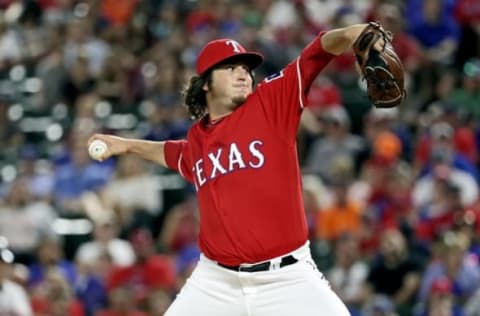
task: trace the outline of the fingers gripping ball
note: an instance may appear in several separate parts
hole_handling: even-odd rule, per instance
[[[404,71],[402,63],[391,45],[392,38],[392,34],[384,30],[380,24],[371,21],[363,31],[353,45],[353,49],[361,72],[367,83],[367,90],[368,96],[373,104],[377,107],[387,108],[396,106],[403,102],[406,96],[404,85]]]
[[[102,160],[104,155],[107,150],[107,145],[104,141],[96,139],[89,146],[88,151],[91,158],[95,160]]]

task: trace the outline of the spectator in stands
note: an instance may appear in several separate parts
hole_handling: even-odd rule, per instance
[[[450,158],[444,156],[446,153],[438,153],[439,157],[436,157],[437,161],[433,164],[432,173],[426,175],[415,181],[412,194],[414,207],[418,209],[427,208],[434,202],[436,198],[442,199],[444,196],[440,196],[445,192],[435,192],[436,190],[441,189],[444,184],[450,184],[455,186],[459,191],[461,205],[468,206],[474,203],[478,198],[478,185],[474,178],[468,173],[453,167],[446,160]]]
[[[454,216],[454,223],[451,229],[460,236],[468,241],[469,245],[469,253],[474,256],[480,258],[480,210],[477,204],[470,207],[466,209],[462,209],[461,212],[457,212]]]
[[[106,208],[114,211],[118,216],[120,221],[119,225],[127,230],[139,224],[144,225],[151,225],[161,213],[163,206],[161,182],[158,177],[146,171],[152,166],[135,156],[120,157],[113,177],[103,189],[101,193],[102,199]]]
[[[18,178],[12,183],[10,183],[5,201],[0,207],[0,234],[6,237],[10,242],[10,246],[17,258],[16,260],[25,264],[31,263],[34,258],[37,249],[40,245],[40,241],[44,238],[54,238],[55,234],[52,228],[52,225],[57,215],[52,206],[46,202],[34,199],[29,191],[29,186],[26,179]]]
[[[421,13],[415,16],[407,16],[409,25],[410,34],[416,38],[424,51],[429,62],[442,63],[447,63],[452,62],[453,53],[458,45],[459,37],[459,30],[458,25],[454,19],[451,10],[446,9],[446,1],[440,0],[425,0],[422,4]]]
[[[366,139],[367,143],[369,143],[370,147],[374,145],[374,141],[380,133],[385,132],[393,133],[401,142],[399,157],[395,157],[409,162],[412,158],[413,144],[414,142],[412,138],[413,136],[410,131],[408,126],[401,120],[401,111],[397,108],[377,108],[373,107],[365,114],[364,123],[363,135]]]
[[[110,177],[112,172],[111,167],[107,165],[101,165],[92,161],[89,157],[87,152],[80,144],[80,139],[73,141],[69,159],[66,163],[57,167],[55,178],[55,187],[54,196],[55,202],[62,212],[67,214],[70,213],[84,214],[84,207],[81,200],[83,194],[89,191],[94,191],[98,190],[106,184]]]
[[[30,316],[33,316],[30,301],[27,293],[23,286],[11,280],[12,272],[12,264],[14,260],[14,256],[13,253],[2,245],[0,252],[0,315]]]
[[[177,288],[180,289],[185,283],[190,276],[194,269],[200,257],[200,250],[196,244],[191,244],[193,245],[186,246],[179,251],[176,257],[176,269],[178,277]]]
[[[321,177],[324,181],[328,182],[333,180],[331,175],[332,167],[336,160],[340,159],[353,157],[353,159],[365,148],[365,144],[361,137],[354,135],[350,133],[350,120],[346,111],[343,107],[333,107],[324,113],[325,131],[325,136],[317,139],[312,145],[306,160],[305,172],[314,173]]]
[[[198,209],[195,198],[191,197],[185,201],[174,206],[168,213],[163,224],[163,228],[159,237],[162,246],[167,250],[173,252],[179,252],[197,243],[199,226]]]
[[[324,195],[329,195],[325,186],[316,177],[308,176],[304,176],[303,179],[304,186],[303,187],[302,194],[304,202],[304,206],[307,223],[309,240],[315,239],[318,213],[322,208],[321,206],[321,201],[324,197]]]
[[[367,277],[369,268],[366,263],[361,260],[361,254],[359,250],[358,238],[350,234],[343,234],[334,242],[334,250],[335,258],[333,267],[326,274],[329,281],[333,289],[345,303],[350,310],[355,310],[361,305],[362,297],[362,287]]]
[[[429,296],[434,280],[440,277],[448,277],[453,283],[453,293],[457,300],[461,303],[470,298],[480,286],[480,271],[478,261],[474,260],[469,256],[467,251],[468,247],[468,240],[463,237],[452,232],[446,232],[441,237],[440,241],[438,258],[434,257],[429,265],[426,269],[423,275],[419,293],[419,299],[424,300]]]
[[[453,91],[456,89],[457,79],[458,75],[456,69],[444,69],[432,86],[432,90],[429,95],[426,96],[422,103],[418,111],[420,115],[416,119],[415,125],[418,127],[416,134],[420,135],[432,122],[438,120],[438,117],[442,115],[444,104],[447,104]]]
[[[460,35],[458,25],[454,19],[452,11],[447,8],[448,4],[447,1],[439,0],[424,0],[420,5],[416,4],[412,5],[415,1],[410,1],[409,6],[416,6],[416,9],[408,8],[407,16],[408,31],[418,42],[424,57],[422,65],[422,71],[418,80],[419,94],[424,94],[423,97],[428,97],[432,90],[432,87],[436,79],[443,69],[442,66],[446,66],[453,64],[454,58],[454,53],[458,45]]]
[[[140,74],[136,67],[138,62],[135,56],[130,52],[117,49],[113,51],[111,55],[106,58],[102,69],[95,81],[95,90],[101,99],[116,105],[116,108],[121,111],[132,107],[132,103],[137,102],[140,97],[138,84]]]
[[[107,303],[107,293],[104,281],[97,271],[92,271],[91,267],[88,266],[81,263],[76,264],[77,271],[75,283],[69,286],[75,291],[75,296],[83,305],[86,316],[94,316],[96,312],[104,308]]]
[[[163,316],[167,310],[172,301],[172,298],[170,294],[163,290],[157,289],[150,292],[148,299],[147,306],[146,311],[147,309],[148,316]]]
[[[19,165],[19,176],[24,179],[25,182],[28,186],[27,190],[34,200],[44,201],[46,203],[51,203],[54,183],[53,166],[49,161],[39,161],[39,156],[38,151],[33,144],[27,144],[21,149]]]
[[[42,289],[35,292],[32,296],[32,305],[35,315],[41,315],[62,316],[66,315],[73,316],[85,316],[84,305],[76,299],[67,279],[59,272],[55,270],[48,270],[46,273]]]
[[[68,36],[64,48],[64,61],[67,69],[71,69],[72,67],[79,58],[84,58],[87,65],[88,73],[93,76],[97,76],[103,66],[105,60],[111,51],[110,45],[98,38],[93,33],[93,27],[94,23],[87,17],[79,17],[69,20],[67,27]]]
[[[395,316],[399,315],[395,312],[395,307],[393,302],[388,296],[384,295],[376,295],[361,311],[360,315],[365,316]]]
[[[84,95],[93,92],[95,88],[96,82],[95,78],[89,73],[88,64],[88,60],[83,56],[78,56],[74,61],[68,72],[64,81],[63,82],[61,91],[62,95],[62,99],[69,107],[74,107],[79,99]]]
[[[360,233],[362,221],[361,222],[363,210],[361,205],[351,200],[347,194],[349,183],[347,179],[338,179],[332,185],[334,193],[333,196],[333,204],[329,207],[320,211],[318,215],[316,230],[316,235],[318,239],[325,240],[329,242],[332,242],[343,234],[347,233],[348,234],[358,235]]]
[[[370,160],[366,163],[379,164],[378,169],[385,168],[384,174],[379,176],[381,180],[380,185],[373,186],[367,201],[367,209],[365,212],[373,223],[375,232],[381,231],[387,228],[399,226],[400,227],[411,226],[414,218],[412,210],[411,192],[412,174],[408,166],[398,161],[389,162],[386,156],[378,156],[373,160],[380,160],[376,162]],[[391,139],[389,135],[385,140]],[[385,167],[380,166],[385,163]],[[385,147],[390,149],[390,146]],[[399,142],[397,138],[396,142]]]
[[[463,68],[461,86],[457,89],[453,91],[449,99],[451,102],[459,108],[472,114],[476,120],[480,119],[480,109],[478,105],[480,102],[480,58],[473,58],[464,63]]]
[[[457,145],[455,141],[455,130],[450,124],[444,121],[439,121],[432,124],[427,132],[418,143],[417,145],[414,164],[416,169],[419,170],[421,177],[432,172],[433,165],[437,162],[441,162],[446,163],[452,167],[458,169],[467,173],[477,181],[479,181],[478,171],[475,165],[457,149]]]
[[[415,311],[414,316],[444,315],[447,316],[461,316],[465,315],[462,309],[456,304],[454,296],[452,295],[453,287],[452,282],[446,277],[439,277],[432,282],[428,298],[424,305],[418,306]]]
[[[127,316],[146,316],[148,315],[141,311],[136,307],[135,296],[133,293],[134,289],[130,287],[123,286],[113,289],[109,294],[109,307],[95,314],[95,316],[120,316],[118,315]]]
[[[107,255],[112,258],[112,262],[114,266],[124,267],[132,265],[135,260],[135,254],[132,245],[127,241],[119,238],[119,226],[113,214],[101,217],[94,223],[93,240],[84,243],[77,249],[76,256],[76,262],[83,265],[87,265],[90,271],[94,272],[96,267],[104,252],[107,252]]]
[[[169,256],[156,253],[155,244],[150,231],[144,228],[140,228],[131,234],[130,239],[135,250],[137,259],[134,264],[126,267],[115,267],[111,272],[107,280],[107,287],[110,293],[116,289],[125,287],[131,289],[133,298],[137,304],[144,304],[151,290],[162,289],[168,291],[174,291],[176,284],[176,273],[173,259]]]
[[[466,316],[479,316],[480,314],[480,289],[478,289],[470,298],[466,303],[464,308]]]
[[[59,240],[47,239],[43,239],[38,249],[37,261],[29,267],[27,283],[31,294],[35,298],[36,308],[46,308],[49,310],[56,307],[57,294],[59,299],[72,308],[76,309],[81,307],[82,316],[84,312],[88,316],[92,315],[95,310],[104,306],[106,299],[105,287],[100,279],[94,275],[82,265],[77,266],[68,260],[64,258],[64,254]],[[58,301],[59,309],[64,304]],[[64,315],[69,315],[67,312],[63,311]]]
[[[37,288],[41,289],[47,281],[47,276],[49,271],[54,270],[58,272],[66,281],[69,284],[75,284],[77,272],[73,263],[66,259],[65,260],[61,242],[59,239],[45,238],[41,240],[41,241],[37,250],[36,258],[37,260],[29,266],[28,283],[29,288],[35,292]]]
[[[417,210],[416,214],[418,218],[415,227],[417,238],[425,242],[429,243],[439,236],[453,228],[456,223],[457,217],[464,213],[465,209],[462,205],[459,187],[447,180],[437,179],[434,185],[432,202],[424,205]]]
[[[456,0],[455,3],[454,13],[457,21],[461,27],[461,37],[456,56],[456,64],[461,67],[467,60],[480,56],[480,31],[479,27],[480,23],[480,9],[477,4],[476,0]]]
[[[22,45],[24,44],[17,30],[12,25],[8,25],[7,21],[3,18],[0,22],[0,70],[6,70],[12,65],[18,62],[23,59]]]
[[[402,315],[409,315],[411,306],[414,301],[417,290],[419,285],[421,269],[419,265],[414,259],[410,257],[405,238],[399,230],[395,229],[388,229],[382,234],[378,256],[370,265],[369,273],[365,283],[364,292],[365,297],[369,302],[375,294],[381,294],[390,297],[394,303],[397,311]]]
[[[441,119],[451,125],[454,130],[454,145],[456,150],[467,159],[470,163],[475,164],[477,163],[478,150],[477,150],[475,142],[475,134],[474,132],[475,126],[472,122],[473,116],[473,112],[464,108],[459,104],[445,102],[443,109]]]

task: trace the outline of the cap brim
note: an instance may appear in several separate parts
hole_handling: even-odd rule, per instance
[[[262,54],[254,52],[247,52],[243,53],[239,53],[235,55],[222,60],[215,64],[203,73],[207,73],[216,67],[220,65],[232,62],[240,61],[244,62],[249,66],[250,70],[252,70],[256,68],[263,63],[264,58]]]

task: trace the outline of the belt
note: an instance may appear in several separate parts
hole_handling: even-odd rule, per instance
[[[273,261],[268,261],[257,264],[251,265],[244,265],[230,266],[219,263],[216,263],[220,266],[227,269],[239,272],[254,272],[267,271],[271,269],[273,265]],[[299,261],[294,257],[291,255],[287,255],[289,256],[282,257],[279,266],[281,268],[295,263]]]

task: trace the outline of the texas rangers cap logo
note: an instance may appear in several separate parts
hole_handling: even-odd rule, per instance
[[[198,75],[202,75],[204,74],[219,64],[226,61],[231,58],[237,58],[245,62],[252,69],[253,69],[260,65],[263,61],[263,55],[260,53],[246,50],[240,43],[232,39],[219,39],[208,42],[202,49],[197,60],[196,69]]]

